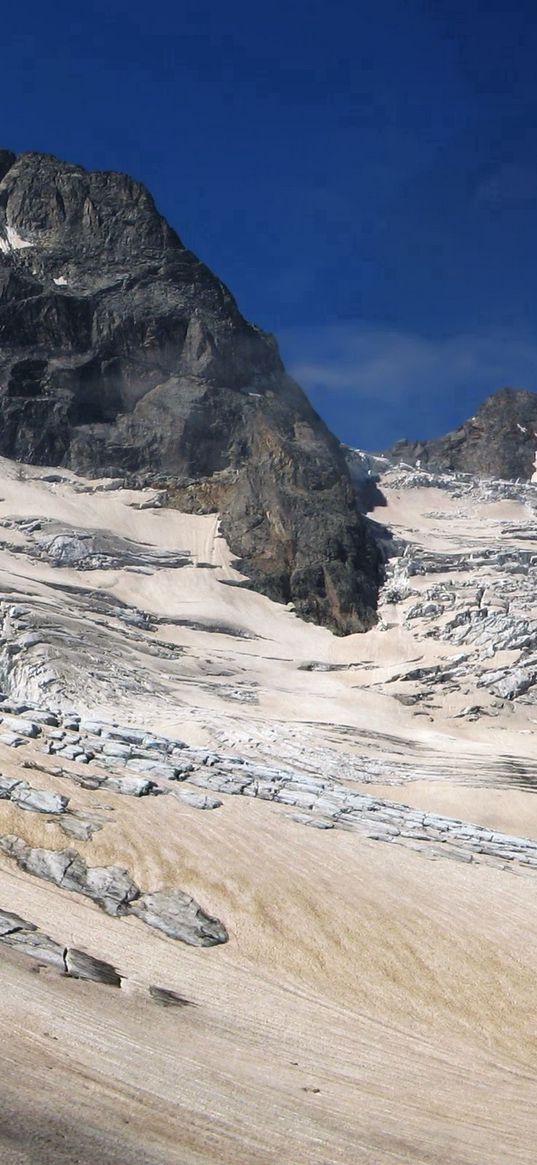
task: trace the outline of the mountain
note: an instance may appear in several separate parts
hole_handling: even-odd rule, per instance
[[[475,415],[454,431],[440,438],[426,441],[399,441],[387,454],[395,460],[438,470],[452,470],[469,473],[479,477],[530,480],[534,471],[537,446],[537,393],[504,387],[489,397]]]
[[[243,319],[230,292],[184,245],[160,215],[145,187],[118,173],[91,173],[43,154],[2,152],[0,161],[0,454],[34,464],[66,467],[88,476],[117,476],[141,482],[151,479],[169,487],[169,502],[196,512],[221,512],[224,536],[254,585],[275,599],[292,603],[300,614],[343,633],[367,628],[374,620],[378,575],[377,553],[356,503],[341,448],[282,365],[274,339]]]
[[[0,895],[1,1165],[257,1165],[532,1164],[537,1136],[535,1010],[537,834],[537,483],[532,483],[537,396],[503,389],[468,423],[438,442],[404,444],[392,458],[341,448],[283,369],[273,340],[245,321],[228,291],[182,244],[159,215],[145,189],[120,174],[89,174],[48,156],[0,154]]]

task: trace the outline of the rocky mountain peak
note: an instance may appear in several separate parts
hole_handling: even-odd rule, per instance
[[[467,420],[457,429],[439,438],[427,441],[400,441],[388,453],[394,460],[438,470],[451,470],[473,474],[477,477],[530,480],[534,472],[537,446],[537,394],[526,390],[505,387],[498,390],[485,400],[474,417]]]
[[[378,569],[376,552],[359,513],[345,461],[337,443],[283,367],[274,338],[244,320],[230,292],[184,244],[159,213],[146,187],[123,174],[89,171],[41,153],[13,154],[1,152],[0,162],[0,454],[34,464],[62,465],[88,476],[121,476],[165,484],[175,505],[197,511],[219,510],[228,542],[254,584],[274,598],[293,602],[299,613],[343,632],[364,629],[374,618]]]
[[[183,245],[156,210],[152,197],[144,186],[123,174],[110,172],[88,172],[80,166],[63,163],[53,156],[36,153],[26,153],[12,158],[3,176],[2,201],[7,227],[25,232],[27,246],[35,248],[38,265],[44,271],[51,271],[55,260],[66,260],[75,272],[92,256],[102,256],[102,247],[108,247],[107,265],[117,265],[135,250],[146,258],[163,259],[167,251],[185,251]]]

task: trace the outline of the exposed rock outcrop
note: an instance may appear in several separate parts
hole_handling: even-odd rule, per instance
[[[11,912],[0,909],[0,943],[21,954],[27,955],[40,963],[50,965],[69,977],[88,980],[110,986],[121,987],[121,977],[112,965],[81,950],[61,945],[39,930],[36,925]]]
[[[374,621],[378,569],[375,545],[358,511],[342,451],[295,383],[286,375],[273,338],[245,321],[229,291],[184,245],[158,212],[146,188],[126,176],[114,173],[92,173],[38,153],[15,156],[5,150],[0,156],[0,454],[32,463],[65,466],[91,476],[138,475],[169,487],[169,498],[184,509],[221,511],[223,533],[253,584],[277,600],[293,602],[298,613],[343,633],[364,629]]]
[[[130,913],[135,915],[147,924],[174,939],[196,946],[211,946],[226,942],[228,938],[227,931],[220,921],[205,913],[199,905],[190,895],[175,889],[165,889],[142,895],[131,904]]]
[[[400,441],[388,452],[391,459],[433,470],[453,470],[472,474],[478,477],[530,480],[534,472],[537,446],[537,394],[529,391],[502,388],[487,399],[475,415],[454,431],[437,439],[425,441]]]
[[[125,869],[116,866],[90,867],[76,850],[57,851],[31,847],[16,835],[0,835],[0,851],[15,860],[18,866],[26,872],[50,882],[65,890],[77,892],[91,899],[108,914],[116,917],[133,913],[148,925],[179,941],[192,945],[205,947],[227,942],[228,936],[225,926],[218,920],[207,914],[191,896],[176,888],[167,888],[143,894]]]
[[[42,814],[59,815],[65,814],[70,800],[64,796],[33,788],[26,781],[15,778],[7,778],[0,775],[0,800],[9,801],[21,809]]]

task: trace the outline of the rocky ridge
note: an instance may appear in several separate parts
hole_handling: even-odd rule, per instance
[[[160,215],[145,187],[122,174],[89,172],[44,154],[0,152],[0,455],[35,464],[68,467],[86,476],[129,478],[139,484],[152,480],[166,487],[167,502],[194,513],[219,511],[225,536],[253,585],[280,602],[291,602],[302,616],[344,633],[365,629],[373,623],[379,574],[376,547],[358,510],[341,448],[284,369],[273,338],[245,321],[229,291],[184,245]]]
[[[503,388],[488,397],[474,416],[465,422],[456,430],[438,439],[413,441],[401,440],[388,453],[390,459],[435,471],[452,471],[472,474],[477,478],[490,478],[529,481],[535,470],[537,443],[537,393],[519,389]]]

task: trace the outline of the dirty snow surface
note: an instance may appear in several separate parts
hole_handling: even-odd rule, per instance
[[[0,464],[0,906],[2,1112],[0,1158],[7,1165],[231,1165],[532,1165],[535,1159],[537,1051],[535,1010],[537,842],[537,488],[388,467],[380,483],[387,505],[375,511],[389,556],[376,629],[340,639],[249,589],[220,533],[218,515],[192,516],[168,508],[162,492],[128,490],[118,481],[83,481],[67,471],[22,467],[3,460]]]

